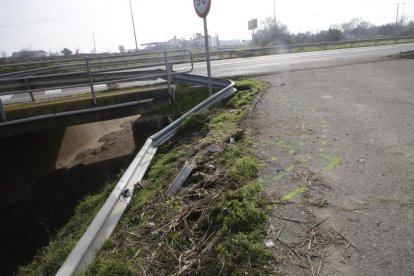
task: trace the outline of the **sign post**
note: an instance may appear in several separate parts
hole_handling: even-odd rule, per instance
[[[253,47],[255,46],[254,39],[254,30],[258,28],[257,19],[253,19],[249,21],[248,22],[248,30],[252,30],[253,31],[252,36],[252,43]]]
[[[204,27],[205,45],[206,58],[207,66],[208,80],[208,84],[209,96],[212,96],[212,90],[211,69],[210,60],[209,45],[209,41],[207,24],[207,20],[206,18],[210,10],[211,4],[211,0],[193,0],[194,7],[196,12],[199,17],[203,18]]]

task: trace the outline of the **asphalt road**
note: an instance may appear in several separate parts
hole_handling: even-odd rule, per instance
[[[353,48],[334,50],[288,54],[281,54],[265,56],[214,61],[212,63],[212,77],[258,76],[272,73],[299,70],[306,68],[317,68],[321,66],[335,66],[339,64],[350,64],[363,61],[376,60],[403,51],[414,49],[414,43],[403,44],[369,47]],[[90,93],[90,87],[81,87],[74,89],[68,89],[48,90],[34,93],[35,98],[51,98],[65,96],[69,94],[81,94]],[[6,103],[11,102],[31,100],[28,94],[11,95],[1,96],[2,101]],[[207,75],[205,62],[194,63],[194,69],[193,74],[200,75]],[[188,65],[176,65],[173,70],[180,71],[184,71],[190,68]],[[151,83],[147,81],[145,82],[138,82],[130,84],[122,84],[127,86],[136,85],[147,85]],[[98,92],[106,89],[106,85],[96,85],[94,89]]]
[[[397,49],[389,47],[380,49],[355,49],[355,56],[350,51],[340,57],[324,53],[319,56],[309,56],[307,61],[293,60],[289,68],[280,67],[281,73],[269,74],[260,78],[270,84],[269,89],[260,96],[251,115],[250,122],[254,130],[256,149],[264,164],[261,174],[268,192],[277,200],[284,199],[287,203],[280,206],[273,212],[271,227],[285,241],[290,244],[302,255],[302,259],[298,257],[275,239],[276,248],[289,257],[282,270],[288,275],[311,275],[311,265],[314,270],[322,263],[322,275],[414,275],[414,122],[414,60],[383,58]],[[311,229],[310,225],[322,221],[319,226]]]
[[[214,61],[211,64],[213,77],[257,76],[281,72],[301,70],[307,69],[359,63],[371,61],[385,60],[387,56],[414,49],[414,43],[402,44],[381,46],[369,47],[351,48],[335,50],[320,51],[289,54],[282,54],[266,56],[233,59]],[[193,74],[202,75],[206,75],[206,63],[195,63]],[[174,70],[188,69],[188,66],[175,66]]]

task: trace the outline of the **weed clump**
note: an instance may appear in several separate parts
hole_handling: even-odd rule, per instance
[[[250,179],[254,178],[257,174],[259,170],[259,165],[256,159],[250,156],[245,156],[236,160],[232,166],[231,164],[231,166],[227,172],[228,177],[233,180],[236,181],[241,181],[245,179]]]

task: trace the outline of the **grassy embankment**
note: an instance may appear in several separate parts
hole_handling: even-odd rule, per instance
[[[266,236],[266,225],[270,203],[263,194],[261,182],[255,179],[260,166],[252,151],[249,130],[245,129],[242,122],[253,97],[263,88],[263,84],[253,80],[242,80],[237,82],[239,91],[232,99],[203,113],[194,115],[184,121],[173,140],[160,148],[142,184],[145,188],[137,190],[127,210],[111,238],[106,243],[86,272],[86,275],[241,275],[274,275],[274,258],[263,242]],[[55,273],[87,227],[107,197],[114,185],[115,181],[108,184],[100,194],[89,196],[79,204],[72,219],[57,235],[46,249],[42,250],[33,262],[19,271],[20,275],[50,275]],[[162,194],[188,160],[193,160],[197,165],[191,176],[177,194],[172,197],[167,197]],[[178,92],[177,96],[181,106],[187,108],[206,97],[207,91],[203,90],[186,97]],[[163,108],[160,113],[171,113],[171,109]]]
[[[316,51],[331,50],[337,49],[352,48],[365,47],[376,46],[385,45],[396,44],[396,40],[386,40],[384,41],[380,41],[376,43],[374,42],[362,42],[350,44],[351,43],[346,43],[334,45],[320,46],[298,47],[293,48],[289,49],[281,50],[281,52],[289,52],[293,53],[306,52]],[[414,39],[400,39],[402,40],[398,40],[398,44],[405,43],[410,43],[414,42]],[[271,51],[270,55],[271,54],[275,54],[278,52]],[[265,53],[258,53],[261,54],[267,54]]]

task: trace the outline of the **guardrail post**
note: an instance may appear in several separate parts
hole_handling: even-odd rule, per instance
[[[2,101],[1,96],[0,98],[0,109],[1,121],[6,121],[7,119],[6,115]]]
[[[175,101],[175,93],[173,91],[171,84],[172,80],[171,79],[171,74],[173,70],[172,66],[173,65],[169,63],[168,60],[167,52],[165,50],[164,53],[165,63],[167,75],[168,88],[169,94],[172,100]]]
[[[25,83],[27,89],[30,90],[31,90],[30,83],[29,85],[29,81],[26,77],[24,80],[24,84]],[[35,102],[35,98],[34,97],[33,92],[29,91],[29,92],[32,102]]]
[[[97,103],[96,100],[95,90],[94,90],[92,74],[90,68],[89,62],[89,58],[87,57],[85,58],[86,68],[88,72],[90,88],[91,88],[91,92],[93,100],[93,105],[95,105],[95,107]]]

